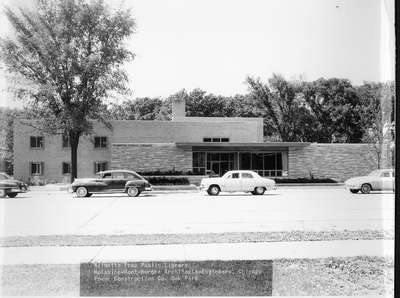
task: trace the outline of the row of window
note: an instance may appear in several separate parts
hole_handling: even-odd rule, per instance
[[[236,169],[243,170],[251,170],[256,172],[262,176],[269,176],[273,177],[278,176],[282,176],[283,172],[283,159],[282,152],[261,152],[257,153],[247,152],[193,152],[193,163],[192,165],[193,173],[201,175],[212,173],[222,176],[225,172]]]
[[[44,137],[42,136],[31,136],[30,139],[30,148],[33,149],[43,149],[44,147]],[[100,149],[107,148],[108,139],[104,136],[95,136],[94,139],[94,148],[96,149]],[[67,135],[63,135],[62,138],[62,147],[65,148],[69,148],[70,146],[69,136]]]
[[[43,149],[44,147],[44,137],[42,136],[31,136],[30,139],[30,145],[31,149]],[[94,148],[96,149],[107,148],[108,139],[104,136],[95,136],[94,139]],[[213,138],[205,137],[204,139],[203,137],[203,142],[211,142],[215,143],[228,142],[231,140],[228,138]],[[69,148],[70,146],[69,136],[67,135],[63,135],[62,138],[62,147],[65,148]]]
[[[204,139],[203,137],[203,142],[214,142],[219,143],[224,142],[228,142],[230,141],[229,138],[222,138],[216,137],[218,138],[213,138],[205,137]]]
[[[44,162],[30,162],[30,174],[33,175],[44,175]],[[94,173],[96,173],[102,171],[108,170],[108,162],[106,161],[97,161],[99,162],[94,162]],[[66,175],[71,173],[71,163],[69,162],[62,162],[61,169],[63,175]]]

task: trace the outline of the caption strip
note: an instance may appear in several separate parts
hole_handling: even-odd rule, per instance
[[[107,263],[81,263],[80,268],[80,296],[272,296],[272,260],[234,261],[174,261],[152,262],[129,262]]]

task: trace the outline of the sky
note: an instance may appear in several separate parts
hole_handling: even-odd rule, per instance
[[[188,90],[199,88],[211,93],[222,95],[242,94],[247,92],[247,87],[244,81],[247,76],[259,77],[266,81],[274,73],[282,74],[288,79],[296,79],[300,77],[308,81],[320,78],[336,77],[349,79],[355,84],[361,84],[365,81],[385,81],[394,79],[394,0],[129,0],[125,0],[122,6],[132,8],[132,12],[137,24],[136,32],[126,45],[136,54],[135,59],[125,66],[129,76],[133,97],[166,97],[184,88]],[[0,69],[0,106],[20,106],[7,91],[9,85],[6,79],[4,69]],[[12,33],[6,19],[0,14],[0,37]],[[0,0],[0,3],[13,7],[28,5],[26,0]],[[113,0],[105,0],[111,7],[120,5],[121,1]]]

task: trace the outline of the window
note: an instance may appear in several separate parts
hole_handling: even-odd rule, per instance
[[[119,180],[123,180],[124,178],[124,174],[121,172],[116,172],[112,173],[112,179]]]
[[[137,179],[142,180],[142,178],[140,176],[136,175],[133,173],[129,173],[125,172],[125,179],[131,180],[133,179]]]
[[[206,167],[205,162],[205,152],[193,152],[193,173],[199,175],[205,175],[206,170],[205,167]]]
[[[96,137],[94,138],[95,148],[107,148],[107,137]]]
[[[71,172],[71,164],[68,162],[63,162],[62,165],[62,173],[63,175],[70,174]]]
[[[230,179],[238,179],[239,177],[239,173],[233,173],[226,178]]]
[[[40,149],[44,147],[43,145],[44,145],[43,139],[45,139],[41,136],[31,136],[30,139],[30,147],[33,149]]]
[[[31,175],[43,175],[44,165],[44,163],[42,162],[31,162],[30,165],[30,171]]]
[[[203,137],[203,142],[212,142],[216,143],[225,142],[229,142],[229,138],[223,138],[217,137],[213,138],[205,137],[204,139]]]
[[[248,179],[249,177],[250,179],[254,177],[249,173],[242,173],[242,178]]]
[[[63,134],[62,137],[62,147],[65,148],[69,148],[70,146],[70,142],[69,135],[65,134]]]
[[[390,172],[383,172],[381,175],[381,177],[390,177]]]
[[[98,161],[100,162],[95,162],[94,165],[94,169],[95,173],[102,171],[104,171],[108,169],[108,162],[104,161]]]
[[[266,176],[275,177],[283,175],[283,161],[282,152],[265,152],[255,153],[245,152],[239,154],[239,169],[244,170],[251,170],[257,172],[261,176]]]

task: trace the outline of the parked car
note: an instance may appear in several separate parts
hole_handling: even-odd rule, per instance
[[[78,197],[89,197],[95,193],[127,193],[128,196],[135,197],[144,191],[151,191],[153,186],[144,178],[135,172],[127,170],[110,170],[108,171],[104,171],[98,172],[96,178],[87,178],[77,179],[70,185],[69,192],[75,192]]]
[[[234,171],[229,171],[221,177],[215,178],[205,178],[201,180],[200,187],[201,190],[206,190],[209,195],[217,195],[221,192],[249,192],[255,195],[262,195],[265,191],[270,190],[276,189],[276,185],[274,180],[266,178],[260,176],[255,172],[251,171],[238,170]]]
[[[394,187],[395,173],[393,169],[381,169],[379,170],[375,170],[366,176],[363,176],[351,178],[345,181],[345,185],[348,190],[353,193],[357,193],[360,191],[366,195],[372,191],[381,190],[390,190],[394,191]]]
[[[15,180],[10,176],[5,173],[1,172],[0,175],[0,197],[4,197],[7,196],[11,198],[15,198],[18,194],[19,193],[24,193],[28,191],[29,191],[29,189],[28,185],[18,180]]]

